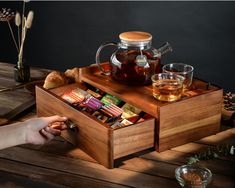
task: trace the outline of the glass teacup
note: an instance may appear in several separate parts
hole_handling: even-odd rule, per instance
[[[167,101],[169,102],[179,100],[181,97],[183,86],[184,77],[173,73],[158,73],[160,74],[155,74],[150,78],[152,79],[153,95],[157,100],[163,101]]]
[[[193,77],[193,70],[194,70],[193,66],[182,63],[170,63],[172,64],[167,64],[162,67],[162,72],[165,73],[169,73],[169,72],[177,74],[183,76],[185,79],[183,85],[183,89],[186,90],[184,89],[189,89],[192,83]]]

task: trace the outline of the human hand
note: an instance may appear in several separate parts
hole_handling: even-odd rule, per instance
[[[25,137],[25,142],[28,143],[37,145],[41,145],[53,139],[54,137],[55,136],[60,135],[62,129],[68,128],[67,127],[65,123],[65,122],[67,119],[66,117],[62,117],[57,115],[56,116],[44,117],[36,118],[25,121],[24,131]]]

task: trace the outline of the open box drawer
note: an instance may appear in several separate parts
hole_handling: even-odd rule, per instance
[[[66,116],[70,120],[76,124],[78,128],[78,132],[76,138],[83,150],[96,160],[103,165],[108,168],[114,168],[114,160],[127,155],[150,148],[154,146],[155,118],[151,118],[139,123],[117,129],[112,129],[109,125],[98,120],[93,116],[85,112],[76,109],[68,103],[61,98],[61,95],[68,89],[82,88],[83,87],[80,83],[76,83],[50,90],[46,90],[40,87],[36,86],[36,96],[37,112],[38,116],[48,116],[56,114]]]

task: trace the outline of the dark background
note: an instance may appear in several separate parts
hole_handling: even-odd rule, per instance
[[[163,57],[162,64],[173,62],[181,62],[193,65],[195,69],[195,76],[209,82],[213,83],[222,87],[227,91],[235,91],[235,67],[234,63],[235,47],[235,2],[187,2],[183,1],[179,2],[142,1],[129,1],[91,2],[73,1],[69,2],[55,1],[50,2],[30,1],[26,6],[26,12],[33,10],[35,14],[32,28],[28,31],[25,43],[24,56],[26,63],[32,66],[55,69],[63,71],[69,68],[77,66],[84,66],[95,63],[95,53],[101,43],[110,41],[119,42],[118,36],[121,32],[133,30],[138,30],[150,32],[153,36],[153,47],[158,48],[163,42],[167,41],[172,45],[174,52]],[[7,23],[0,22],[0,61],[4,62],[17,63],[17,53],[8,28]],[[22,11],[22,1],[14,2],[6,2],[0,2],[0,7],[10,8],[14,11]],[[12,26],[15,32],[17,28],[12,21]],[[108,54],[108,49],[103,52]],[[104,56],[102,60],[107,60]]]

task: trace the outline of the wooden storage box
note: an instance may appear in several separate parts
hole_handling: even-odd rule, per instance
[[[86,152],[100,163],[108,168],[114,168],[114,160],[127,155],[149,148],[154,147],[154,141],[155,119],[151,118],[142,122],[118,129],[113,129],[108,125],[98,120],[93,116],[85,112],[77,110],[64,100],[60,97],[66,90],[76,88],[82,88],[82,85],[78,84],[72,84],[48,91],[40,87],[36,87],[36,96],[37,112],[38,116],[48,116],[57,114],[62,115],[68,117],[68,119],[76,124],[78,128],[78,132],[76,138],[82,148]]]
[[[221,110],[223,91],[221,88],[208,84],[198,79],[194,79],[192,89],[184,93],[181,100],[174,102],[161,102],[156,100],[152,95],[152,86],[140,86],[142,87],[124,85],[114,81],[107,76],[101,74],[96,66],[80,68],[80,77],[81,83],[72,84],[51,90],[45,90],[36,86],[36,96],[37,112],[39,116],[46,116],[56,114],[60,114],[66,116],[78,125],[78,133],[77,138],[85,151],[100,163],[109,168],[113,168],[115,159],[149,148],[153,147],[160,152],[170,148],[184,144],[218,132],[220,128]],[[154,117],[141,123],[136,124],[115,130],[86,113],[77,110],[61,99],[61,95],[69,88],[83,87],[82,84],[83,82],[87,83],[106,92],[119,98],[124,101],[141,109]]]

